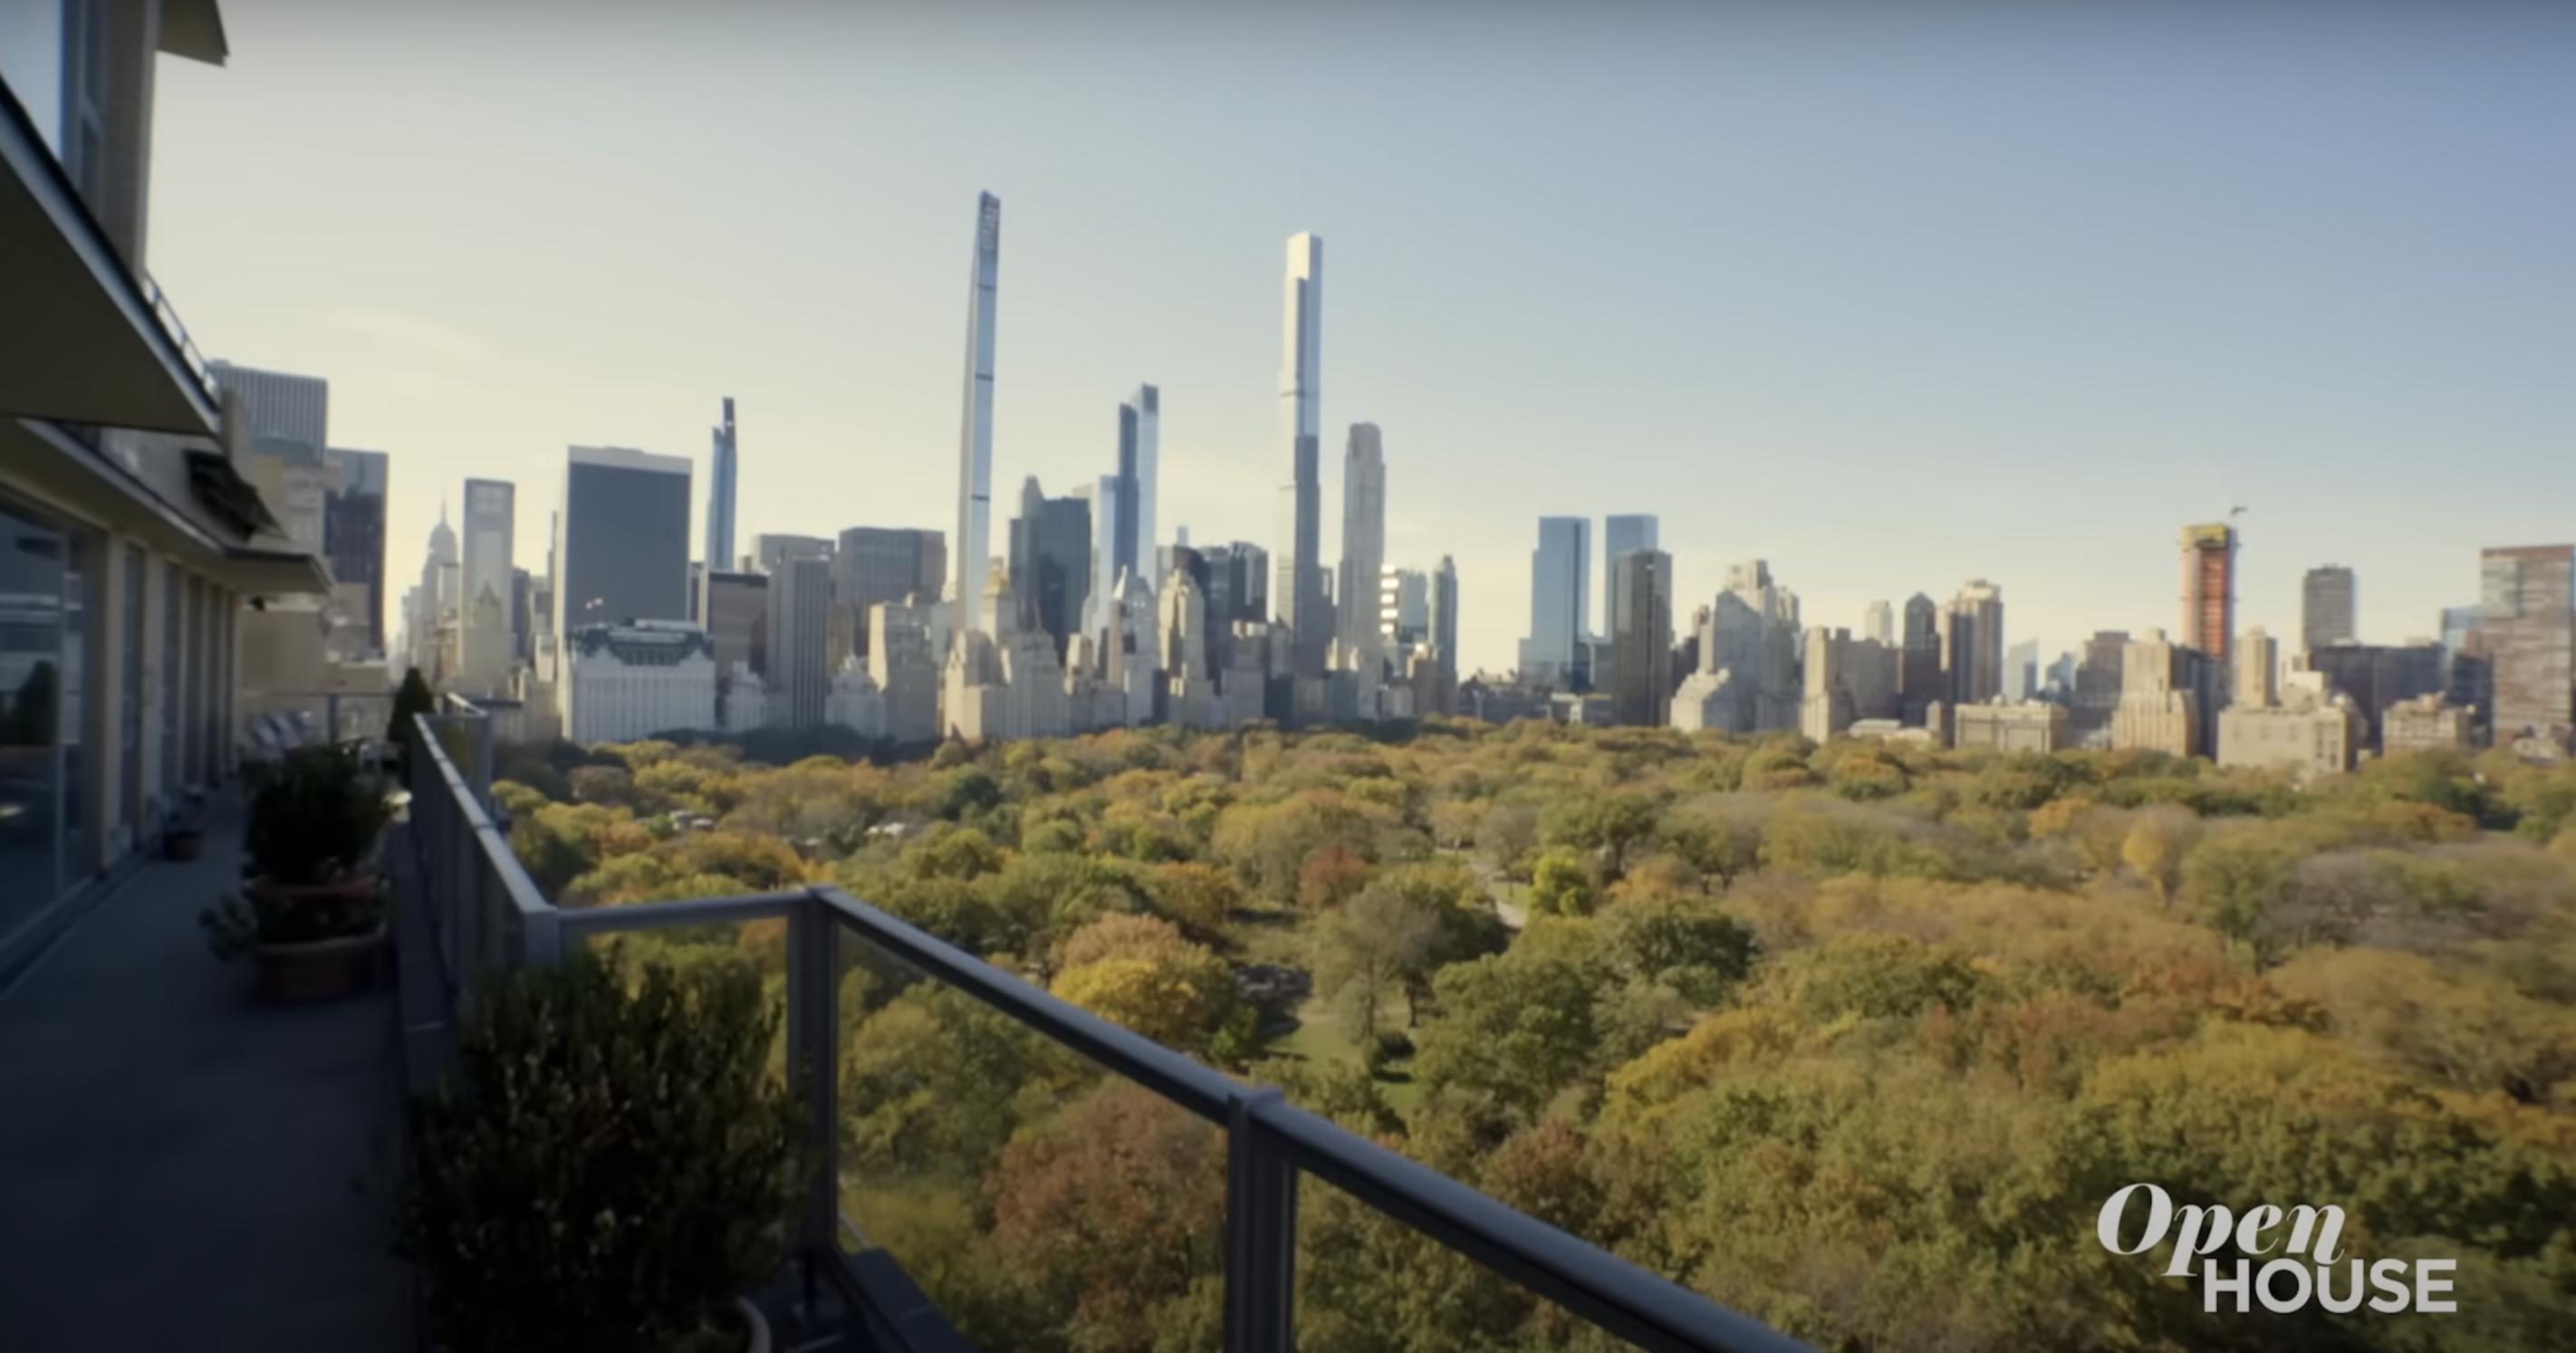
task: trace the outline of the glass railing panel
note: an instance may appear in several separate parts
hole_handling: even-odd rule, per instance
[[[1226,1142],[1217,1126],[1067,1049],[855,933],[839,928],[840,1198],[857,1237],[843,1243],[886,1250],[972,1343],[994,1349],[1174,1351],[1222,1347]]]
[[[1297,1347],[1341,1353],[1484,1353],[1497,1349],[1541,1349],[1577,1353],[1629,1349],[1628,1344],[1313,1174],[1301,1174],[1298,1183],[1294,1332]]]

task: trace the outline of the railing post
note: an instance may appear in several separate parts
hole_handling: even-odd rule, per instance
[[[1246,1086],[1233,1097],[1228,1106],[1228,1170],[1225,1221],[1225,1353],[1289,1353],[1293,1347],[1296,1169],[1271,1139],[1259,1116],[1263,1106],[1285,1102],[1278,1089]]]
[[[488,713],[479,712],[470,720],[473,731],[474,763],[469,779],[478,804],[489,814],[493,803],[491,788],[493,777],[494,745],[493,721]]]
[[[821,1260],[837,1245],[839,1223],[836,1097],[837,1075],[837,994],[834,988],[838,924],[818,895],[809,895],[789,913],[786,941],[788,958],[787,1003],[788,1075],[805,1111],[806,1165],[811,1173],[799,1221],[798,1248],[808,1309],[817,1301]]]

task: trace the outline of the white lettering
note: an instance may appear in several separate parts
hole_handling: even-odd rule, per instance
[[[2446,1299],[2453,1286],[2452,1279],[2432,1277],[2435,1272],[2450,1273],[2456,1270],[2456,1261],[2449,1259],[2423,1259],[2415,1263],[2415,1310],[2436,1314],[2456,1312],[2456,1302]]]
[[[2203,1279],[2205,1313],[2219,1312],[2219,1298],[2222,1292],[2232,1292],[2236,1299],[2236,1312],[2247,1313],[2250,1282],[2250,1262],[2239,1259],[2234,1266],[2234,1277],[2230,1279],[2222,1276],[2224,1270],[2218,1262],[2212,1261],[2205,1265]]]
[[[2317,1273],[2317,1295],[2320,1303],[2329,1312],[2346,1313],[2359,1308],[2367,1287],[2362,1260],[2351,1260],[2348,1266],[2351,1278],[2351,1285],[2346,1295],[2339,1300],[2333,1291],[2331,1279],[2334,1271],[2333,1266],[2319,1266]]]
[[[2371,1264],[2370,1273],[2372,1285],[2387,1295],[2372,1298],[2369,1303],[2372,1310],[2383,1313],[2392,1313],[2406,1310],[2413,1295],[2402,1279],[2406,1266],[2404,1260],[2384,1259]]]
[[[2213,1254],[2227,1242],[2233,1228],[2233,1213],[2222,1204],[2204,1208],[2191,1204],[2180,1210],[2180,1224],[2171,1261],[2167,1271],[2169,1276],[2184,1276],[2189,1273],[2193,1259]]]
[[[2344,1213],[2340,1207],[2330,1206],[2320,1209],[2306,1205],[2292,1207],[2290,1214],[2293,1224],[2286,1253],[2306,1253],[2317,1264],[2326,1265],[2337,1261],[2336,1247],[2344,1221]]]
[[[2239,1250],[2250,1255],[2262,1255],[2270,1252],[2271,1245],[2264,1242],[2264,1233],[2281,1223],[2284,1215],[2281,1209],[2274,1205],[2262,1204],[2248,1210],[2240,1220],[2236,1233],[2236,1245]],[[2285,1253],[2294,1254],[2301,1252],[2295,1245]]]
[[[2266,1263],[2256,1276],[2254,1287],[2257,1296],[2265,1308],[2276,1313],[2285,1313],[2298,1310],[2306,1304],[2311,1294],[2312,1280],[2309,1268],[2296,1259],[2282,1258]],[[2285,1273],[2295,1280],[2295,1297],[2287,1299],[2275,1298],[2273,1277]]]
[[[2171,1220],[2171,1202],[2164,1190],[2150,1182],[2128,1185],[2112,1194],[2101,1210],[2097,1222],[2097,1234],[2101,1244],[2113,1255],[2134,1255],[2144,1253],[2163,1238]],[[2119,1237],[2128,1199],[2139,1190],[2145,1190],[2151,1200],[2146,1229],[2136,1248],[2122,1248]]]

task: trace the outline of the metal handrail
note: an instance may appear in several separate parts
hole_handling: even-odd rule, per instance
[[[1012,974],[1006,973],[828,885],[812,891],[840,924],[920,970],[1201,1117],[1222,1125],[1241,1087],[1235,1080],[1159,1043],[1056,996]]]
[[[433,716],[421,715],[419,740],[446,803],[474,846],[465,867],[487,870],[520,916],[522,945],[516,964],[552,964],[566,941],[632,930],[784,918],[789,921],[788,1026],[791,1075],[809,1115],[809,1143],[825,1153],[838,1153],[838,1133],[832,1120],[838,1073],[835,932],[846,930],[923,973],[1225,1130],[1229,1143],[1225,1247],[1227,1353],[1286,1353],[1293,1345],[1296,1178],[1307,1173],[1618,1337],[1644,1348],[1679,1353],[1801,1353],[1807,1346],[1286,1101],[1277,1089],[1246,1084],[992,966],[833,887],[566,910],[544,898],[486,812],[480,795],[433,735]],[[839,1210],[837,1164],[816,1171],[799,1234],[809,1282],[826,1266],[847,1293],[858,1290],[838,1239],[857,1230]],[[441,848],[423,850],[424,868],[435,868]]]

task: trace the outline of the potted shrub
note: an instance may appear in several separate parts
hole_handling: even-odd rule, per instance
[[[183,805],[175,807],[165,821],[162,837],[163,858],[176,862],[194,861],[200,857],[204,839],[199,820],[203,805],[202,794],[190,790]]]
[[[456,1063],[441,1087],[410,1105],[413,1169],[400,1195],[398,1252],[418,1266],[431,1340],[452,1353],[540,1349],[561,1353],[732,1353],[768,1349],[768,1326],[742,1296],[771,1279],[787,1256],[802,1176],[800,1107],[768,1070],[779,1023],[748,964],[648,965],[631,979],[608,960],[577,954],[557,970],[524,970],[495,985],[463,1027]]]
[[[254,958],[264,994],[276,1000],[311,1000],[343,995],[364,985],[372,974],[385,937],[386,902],[383,885],[373,866],[376,842],[389,816],[381,783],[365,768],[354,746],[321,746],[294,750],[262,777],[253,799],[244,839],[246,880],[240,891],[202,916],[217,956]]]

